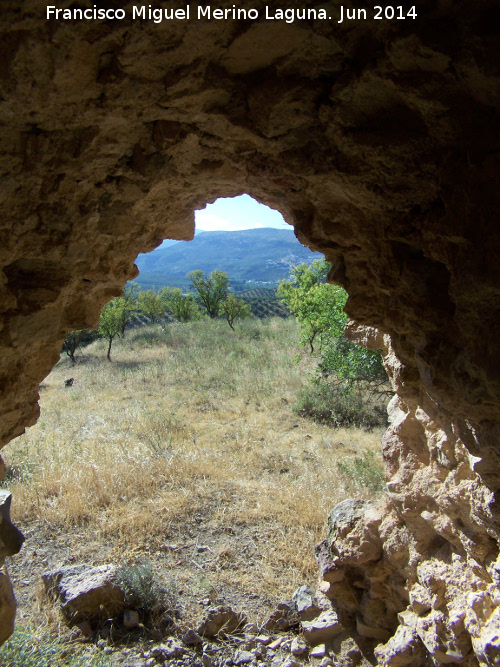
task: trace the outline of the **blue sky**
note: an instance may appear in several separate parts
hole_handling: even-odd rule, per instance
[[[248,195],[246,194],[233,198],[219,198],[212,204],[208,204],[204,209],[195,211],[196,231],[215,231],[219,230],[230,231],[269,227],[285,229],[294,229],[286,223],[279,212],[259,203]]]

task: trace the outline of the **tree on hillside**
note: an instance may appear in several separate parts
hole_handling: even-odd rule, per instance
[[[237,298],[230,293],[227,298],[220,304],[220,313],[225,316],[230,327],[234,332],[234,325],[235,320],[250,317],[252,313],[249,305],[242,300]]]
[[[187,276],[191,282],[190,288],[196,295],[196,299],[206,310],[210,318],[215,318],[219,315],[220,304],[228,297],[229,283],[229,279],[226,273],[218,270],[211,272],[210,276],[206,276],[200,269],[187,274]]]
[[[66,353],[71,360],[73,364],[76,364],[76,352],[80,345],[81,339],[82,330],[77,331],[73,331],[69,332],[62,346],[61,351]]]
[[[131,318],[138,310],[138,294],[140,289],[136,282],[131,282],[123,289],[123,297],[124,303],[122,321],[122,328],[121,332],[122,338],[125,334],[125,328]]]
[[[299,322],[301,329],[302,344],[308,344],[313,355],[316,346],[320,352],[326,344],[343,336],[344,327],[347,317],[343,311],[347,295],[343,289],[326,283],[326,279],[330,266],[325,260],[315,260],[309,266],[304,263],[296,266],[292,270],[290,280],[281,280],[278,287],[277,295]]]
[[[110,356],[112,344],[115,337],[121,335],[123,325],[124,311],[126,307],[125,301],[122,297],[118,297],[105,304],[101,312],[99,326],[99,335],[108,340],[107,360],[112,361]]]
[[[137,310],[150,320],[151,324],[158,322],[165,314],[167,306],[166,300],[164,294],[164,289],[157,292],[154,288],[149,290],[139,290],[137,294]]]
[[[347,293],[341,287],[325,283],[330,266],[325,260],[316,260],[309,266],[302,264],[292,269],[291,280],[280,282],[277,294],[297,319],[301,328],[301,344],[309,344],[311,353],[320,355],[319,372],[323,378],[335,378],[343,392],[351,392],[356,384],[375,385],[385,382],[387,378],[383,365],[380,351],[367,349],[356,345],[347,340],[344,334],[344,328],[348,318],[343,309],[347,299]]]
[[[79,330],[69,332],[62,346],[61,351],[66,353],[74,364],[77,362],[76,353],[78,349],[91,343],[99,336],[95,330]]]
[[[201,315],[194,294],[191,293],[184,295],[180,288],[166,288],[163,292],[163,297],[165,300],[166,306],[166,310],[173,316],[176,321],[185,323],[194,320],[199,319]]]

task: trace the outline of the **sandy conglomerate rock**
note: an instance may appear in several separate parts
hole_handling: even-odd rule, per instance
[[[322,252],[333,265],[330,278],[347,288],[352,337],[382,348],[397,396],[391,404],[391,426],[383,441],[388,493],[380,519],[360,517],[359,538],[375,536],[376,549],[366,544],[358,553],[380,553],[379,559],[357,562],[351,543],[332,545],[341,582],[361,581],[356,604],[345,611],[370,628],[377,617],[393,638],[376,649],[381,664],[401,664],[409,654],[439,663],[486,664],[497,662],[498,508],[494,494],[500,485],[498,457],[498,333],[499,211],[498,122],[499,83],[497,49],[498,5],[492,0],[469,3],[419,3],[417,20],[383,21],[217,21],[47,21],[41,3],[4,1],[0,18],[0,204],[0,295],[1,441],[5,444],[38,418],[37,387],[56,361],[67,331],[96,325],[101,306],[135,276],[134,258],[167,238],[190,239],[193,233],[193,210],[218,197],[248,193],[283,212],[301,241]]]

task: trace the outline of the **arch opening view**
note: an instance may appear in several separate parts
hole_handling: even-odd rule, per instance
[[[156,631],[170,636],[183,627],[200,628],[212,608],[223,607],[268,631],[268,642],[279,640],[281,631],[296,632],[299,618],[286,599],[313,596],[318,572],[311,547],[323,538],[325,518],[339,502],[349,507],[353,496],[369,504],[381,498],[385,486],[380,441],[385,425],[388,382],[376,377],[377,396],[368,376],[350,384],[326,364],[337,345],[346,356],[350,345],[342,335],[344,291],[325,282],[328,266],[321,255],[301,245],[279,215],[247,197],[211,205],[207,219],[197,215],[200,227],[211,225],[190,242],[168,242],[137,261],[141,274],[102,310],[98,331],[72,331],[63,344],[61,360],[40,386],[41,415],[37,424],[11,443],[6,456],[6,482],[16,499],[14,518],[25,534],[45,535],[46,545],[28,544],[10,566],[11,578],[27,586],[18,600],[24,623],[43,625],[48,610],[64,602],[63,620],[73,626],[85,620],[89,632],[99,633],[110,623],[118,654],[120,643],[130,641],[130,630],[123,627],[123,613],[128,602],[141,624],[133,633],[138,647]],[[101,609],[100,580],[92,602],[79,594],[68,605],[70,578],[96,577],[95,567],[105,571],[104,582],[123,588],[130,598]],[[225,292],[213,313],[194,279],[197,271],[212,280],[213,298],[219,288]],[[56,583],[61,589],[50,602],[36,588],[42,579],[50,592]],[[295,310],[295,291],[311,302],[307,311]],[[140,575],[152,589],[147,597],[138,584]],[[371,371],[358,356],[355,371]],[[228,302],[241,306],[235,313],[224,309]],[[337,641],[339,652],[347,640]]]
[[[89,561],[104,562],[90,547],[96,530],[110,537],[110,552],[128,564],[120,579],[127,590],[128,632],[135,632],[138,581],[148,582],[149,602],[163,600],[176,635],[158,628],[146,661],[196,660],[217,667],[230,658],[237,664],[306,661],[314,655],[346,667],[373,664],[389,667],[451,664],[492,667],[500,662],[498,465],[499,417],[498,337],[499,200],[497,2],[423,3],[402,17],[358,15],[336,5],[290,22],[257,11],[256,19],[176,16],[157,22],[133,14],[131,3],[123,2],[123,19],[54,17],[32,3],[4,0],[0,20],[0,202],[0,442],[2,447],[33,426],[5,455],[9,468],[1,495],[0,556],[14,573],[23,559],[72,562],[76,536]],[[378,467],[371,436],[361,431],[353,446],[331,426],[304,426],[306,416],[291,417],[294,398],[309,369],[308,345],[297,350],[298,366],[284,359],[302,328],[291,318],[268,325],[245,318],[228,323],[215,317],[143,330],[141,345],[132,335],[104,350],[100,375],[82,360],[83,381],[56,364],[68,333],[97,327],[103,307],[140,276],[133,262],[168,239],[188,242],[195,234],[194,212],[219,198],[234,198],[244,193],[282,213],[302,245],[322,254],[330,266],[327,282],[347,290],[345,344],[359,343],[369,352],[381,349],[393,396],[388,405],[389,425],[382,438],[384,491],[372,499],[369,480],[326,502],[337,483]],[[242,580],[285,598],[293,588],[291,572],[320,573],[314,591],[301,590],[290,608],[279,608],[273,622],[290,625],[282,646],[274,643],[274,630],[250,626],[240,635],[229,589],[213,584],[211,567],[229,581],[234,563],[241,563]],[[190,559],[201,624],[184,628],[172,600],[184,599],[186,585],[174,577]],[[13,632],[16,603],[8,574],[0,572],[0,643]],[[172,571],[172,587],[158,591],[151,567],[128,552],[131,537]],[[9,519],[11,500],[13,514],[43,506],[54,515],[26,530],[26,545]],[[89,636],[103,659],[119,645],[114,623],[104,623],[98,636],[84,624],[78,631]],[[68,455],[80,463],[63,523],[56,517]],[[117,391],[117,416],[81,420],[82,405],[107,406]],[[209,635],[219,621],[238,645],[230,655]],[[48,411],[58,412],[69,428],[64,434],[38,411],[45,394]],[[0,649],[0,662],[23,647],[15,637]],[[308,540],[316,561],[298,558],[297,544]],[[162,289],[152,268],[141,291]],[[91,464],[89,436],[95,441],[103,468]],[[14,586],[22,607],[31,592],[20,580]],[[184,517],[193,541],[182,540],[176,517]],[[337,501],[322,536],[316,523]],[[319,491],[306,477],[330,472]],[[198,385],[197,399],[183,394],[187,380]],[[200,247],[211,231],[201,231],[187,247]],[[34,479],[45,479],[45,494],[36,499]],[[265,483],[276,497],[267,509],[262,490]],[[156,250],[169,256],[169,270],[174,270],[173,246]],[[63,580],[56,576],[46,584],[54,594]],[[93,342],[87,352],[102,357],[101,343]],[[241,551],[232,551],[233,537],[242,536]],[[300,309],[310,302],[304,292],[295,302]],[[140,409],[134,408],[134,394],[145,395]],[[224,478],[227,483],[218,495],[213,483]],[[63,545],[56,556],[50,545],[55,538]],[[245,291],[234,277],[234,296]],[[156,475],[144,474],[153,459]],[[165,509],[151,501],[151,488]],[[42,453],[53,442],[51,460]],[[221,530],[210,543],[210,528]]]

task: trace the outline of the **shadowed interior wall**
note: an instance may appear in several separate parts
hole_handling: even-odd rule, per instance
[[[131,19],[131,4],[108,2],[108,6],[127,7],[127,19],[102,21],[47,20],[41,3],[4,1],[0,18],[0,370],[0,435],[3,445],[38,419],[38,385],[56,362],[67,331],[96,325],[101,307],[135,276],[134,259],[166,238],[189,239],[193,234],[193,211],[216,198],[247,193],[282,212],[302,242],[323,253],[333,266],[330,277],[349,291],[350,337],[381,349],[397,395],[389,405],[392,425],[382,441],[388,492],[383,504],[360,514],[348,535],[336,535],[322,561],[323,591],[359,627],[380,628],[376,653],[382,665],[422,664],[423,656],[435,663],[496,664],[499,657],[499,508],[494,494],[500,485],[498,409],[499,270],[498,55],[499,4],[492,1],[419,3],[417,20],[264,21],[264,4],[252,3],[262,13],[259,21],[174,20],[158,23]],[[355,603],[347,601],[346,588],[354,577],[363,580]]]

